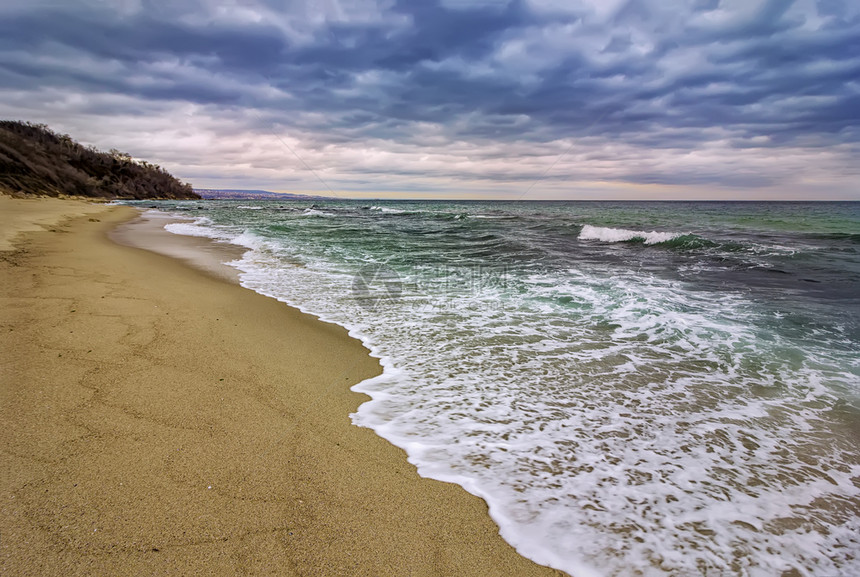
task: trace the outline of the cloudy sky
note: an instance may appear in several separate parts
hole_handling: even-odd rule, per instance
[[[117,148],[162,165],[197,188],[235,188],[324,193],[328,195],[511,198],[763,198],[860,199],[860,1],[846,0],[327,0],[243,1],[203,0],[32,1],[0,0],[0,117],[48,123],[54,129],[104,149]]]

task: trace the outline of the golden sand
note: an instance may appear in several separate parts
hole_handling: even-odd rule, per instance
[[[16,249],[0,251],[0,575],[448,575],[503,576],[560,575],[521,557],[500,538],[483,502],[456,486],[419,478],[403,453],[368,430],[352,426],[348,417],[366,397],[349,391],[351,385],[380,371],[377,362],[343,330],[165,256],[112,243],[106,232],[136,214],[132,208],[90,205],[76,202],[0,199],[0,229],[7,244],[17,231],[42,230],[16,236]]]
[[[49,230],[58,223],[71,217],[97,213],[103,211],[105,207],[80,200],[63,200],[49,197],[26,199],[17,199],[0,194],[0,251],[8,251],[13,249],[12,240],[26,232]]]

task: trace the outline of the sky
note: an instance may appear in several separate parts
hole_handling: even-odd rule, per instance
[[[860,3],[856,0],[333,0],[284,1],[156,0],[82,1],[0,0],[0,118],[38,122],[102,149],[116,148],[160,165],[197,188],[252,189],[358,197],[533,199],[860,199]]]

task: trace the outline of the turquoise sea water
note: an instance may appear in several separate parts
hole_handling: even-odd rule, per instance
[[[573,203],[184,201],[154,203],[159,209],[189,217],[189,222],[167,225],[170,232],[211,237],[249,249],[235,264],[245,286],[347,327],[383,361],[385,374],[355,387],[373,397],[352,418],[405,450],[422,475],[457,483],[485,499],[504,537],[524,555],[575,575],[785,575],[846,576],[860,573],[860,203],[787,203],[577,202]]]

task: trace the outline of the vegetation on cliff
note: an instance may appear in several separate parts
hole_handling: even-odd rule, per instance
[[[157,165],[134,159],[128,154],[114,149],[107,153],[90,146],[83,146],[67,135],[55,133],[45,125],[13,121],[0,121],[0,191],[9,194],[28,194],[54,196],[66,195],[116,199],[199,198],[190,185],[182,182]]]

